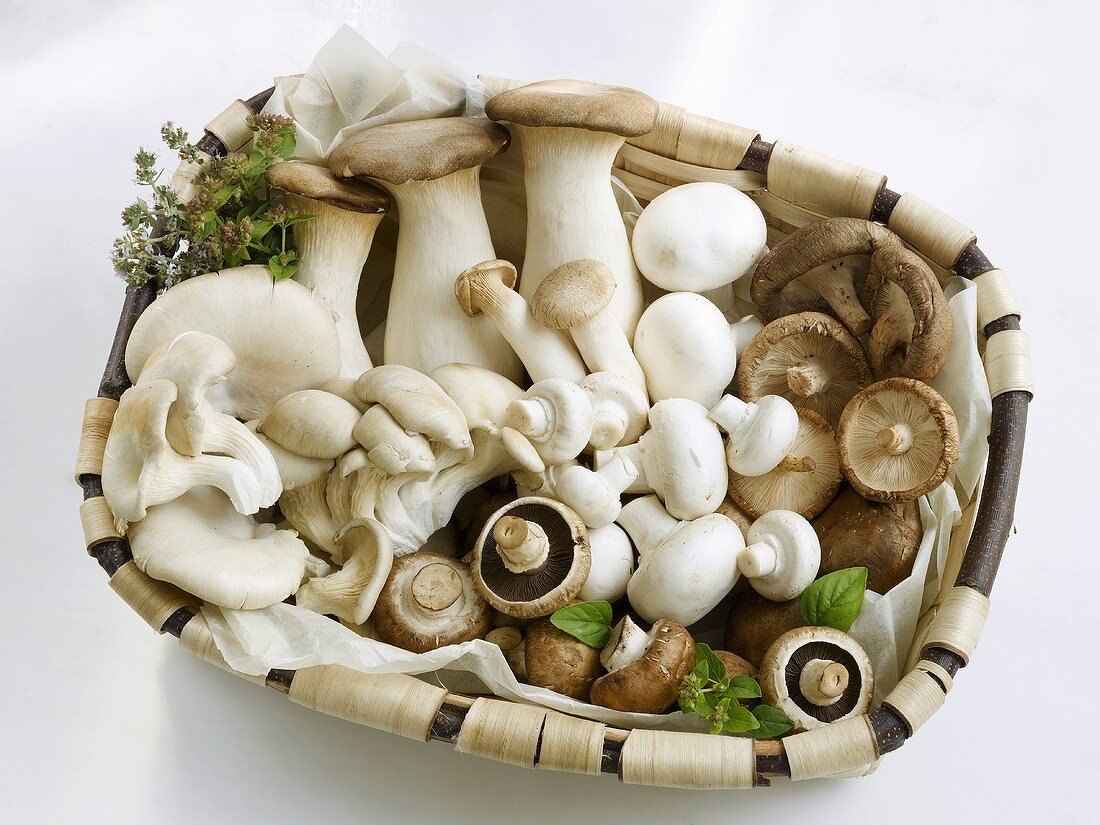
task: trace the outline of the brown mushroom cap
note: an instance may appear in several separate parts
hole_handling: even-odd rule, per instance
[[[398,558],[394,561],[387,581],[380,594],[372,616],[378,640],[418,653],[482,637],[488,630],[493,616],[490,607],[480,595],[465,564],[454,558],[425,551],[421,551]]]
[[[727,678],[732,678],[740,675],[751,676],[755,676],[757,672],[757,667],[742,657],[730,652],[723,650],[713,650],[714,655],[722,662],[726,669],[726,674]]]
[[[592,683],[603,672],[599,660],[600,650],[589,646],[552,625],[547,617],[531,623],[527,631],[524,646],[526,681],[532,685],[549,689],[581,701],[587,701]]]
[[[643,654],[626,665],[599,678],[592,684],[590,697],[593,704],[627,712],[662,713],[677,700],[682,681],[695,666],[695,641],[682,624],[666,619],[656,623],[650,632],[651,640]]]
[[[495,300],[494,288],[497,286],[492,281],[498,282],[509,290],[514,288],[519,276],[514,265],[505,260],[495,259],[478,263],[464,270],[456,279],[454,289],[459,304],[465,314],[472,318],[482,314],[484,304]]]
[[[942,287],[932,270],[918,255],[906,248],[899,245],[881,249],[874,256],[870,273],[859,292],[861,302],[875,322],[868,341],[868,355],[877,378],[901,376],[927,381],[936,377],[946,360],[953,334],[953,322]]]
[[[868,570],[868,588],[876,593],[885,594],[909,575],[924,534],[917,501],[880,503],[867,500],[850,487],[845,487],[824,512],[814,520],[813,526],[818,535],[821,549],[820,575],[855,566],[865,566]]]
[[[565,505],[547,498],[532,496],[517,499],[496,511],[486,523],[475,543],[471,568],[476,585],[488,602],[499,611],[520,618],[546,616],[569,603],[579,592],[590,572],[591,556],[587,530],[578,515]],[[545,534],[550,547],[547,559],[536,569],[523,572],[512,572],[505,564],[497,545],[495,525],[506,516],[537,524]]]
[[[494,96],[486,103],[485,112],[490,119],[530,126],[570,127],[615,134],[625,137],[636,137],[652,131],[656,124],[658,105],[656,101],[643,93],[627,87],[611,86],[565,79],[540,81],[516,88]]]
[[[350,211],[366,213],[379,213],[387,211],[390,206],[390,198],[386,192],[365,182],[355,180],[345,181],[337,179],[328,168],[297,161],[287,161],[275,165],[266,172],[268,183],[273,187],[298,196],[320,201]]]
[[[752,525],[753,517],[750,516],[735,502],[728,497],[723,500],[716,512],[734,521],[744,534]]]
[[[829,627],[804,627],[789,631],[778,638],[767,651],[761,664],[759,679],[763,701],[785,711],[799,729],[809,730],[861,714],[869,709],[873,694],[874,679],[869,658],[864,650],[851,636]]]
[[[871,384],[874,379],[864,351],[858,340],[836,319],[818,312],[804,312],[779,318],[766,325],[748,344],[739,359],[736,375],[740,398],[752,402],[767,394],[781,395],[797,407],[811,408],[835,427],[846,404],[859,390]]]
[[[578,259],[559,266],[547,275],[535,290],[531,303],[532,314],[542,325],[552,329],[565,330],[590,320],[604,310],[612,300],[616,287],[615,277],[611,269],[601,261],[590,259]]]
[[[842,468],[849,482],[863,497],[880,502],[910,501],[938,486],[955,467],[959,451],[959,435],[956,417],[950,406],[934,389],[920,381],[899,377],[876,383],[856,395],[845,408],[838,429],[837,438]]]
[[[833,429],[823,417],[810,409],[796,408],[799,420],[798,433],[787,457],[773,470],[760,476],[743,476],[731,470],[729,474],[729,497],[752,518],[757,518],[772,510],[790,510],[810,519],[822,512],[836,495],[842,482],[840,463]]]
[[[740,656],[758,667],[771,644],[785,632],[804,625],[799,598],[784,602],[770,601],[751,588],[735,596],[728,618],[723,643],[726,649]]]
[[[460,170],[478,167],[504,149],[509,139],[507,131],[496,123],[483,118],[451,117],[391,123],[373,127],[353,135],[334,150],[329,159],[329,167],[338,178],[371,178],[398,185],[411,181],[423,181],[441,178]]]

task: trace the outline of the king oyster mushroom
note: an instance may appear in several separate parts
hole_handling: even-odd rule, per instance
[[[525,680],[528,684],[549,689],[579,701],[588,701],[590,689],[594,681],[601,675],[600,650],[590,646],[552,625],[549,618],[544,617],[532,622],[527,629],[523,643]]]
[[[795,406],[809,408],[820,414],[835,428],[846,403],[861,389],[870,385],[874,379],[864,351],[858,340],[836,319],[818,312],[803,312],[776,319],[763,328],[748,344],[739,361],[736,376],[740,397],[745,401],[755,401],[763,395],[780,395]]]
[[[523,497],[502,507],[487,522],[474,547],[471,565],[474,581],[486,600],[499,611],[520,618],[545,616],[566,605],[577,596],[589,573],[591,556],[586,528],[575,512],[559,502],[542,497]]]
[[[614,627],[608,642],[599,656],[608,673],[595,680],[591,687],[590,697],[593,704],[626,712],[649,713],[662,713],[676,701],[683,680],[695,665],[695,641],[683,625],[673,620],[663,619],[655,622],[648,634],[627,616]]]
[[[837,433],[840,460],[846,478],[862,496],[874,501],[893,502],[913,500],[937,487],[954,468],[959,453],[959,435],[956,417],[950,406],[936,391],[921,381],[898,377],[877,383],[860,392],[845,406]]]

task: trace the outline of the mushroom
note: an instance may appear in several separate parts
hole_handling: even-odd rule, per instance
[[[729,185],[715,182],[696,182],[676,186],[661,193],[648,204],[637,219],[631,241],[635,261],[643,276],[653,284],[671,292],[682,291],[700,293],[728,285],[749,272],[766,251],[767,229],[763,214],[751,198]]]
[[[654,622],[661,618],[671,618],[685,625],[692,625],[713,609],[733,588],[739,578],[738,555],[744,548],[744,539],[740,530],[733,521],[717,513],[704,515],[692,521],[680,522],[669,514],[654,495],[632,500],[622,507],[618,522],[628,533],[638,551],[637,569],[629,580],[627,592],[631,605],[644,620]]]
[[[124,361],[130,380],[136,383],[147,361],[156,349],[184,332],[202,332],[222,340],[234,354],[238,363],[225,381],[212,388],[207,396],[216,410],[246,420],[261,418],[279,398],[301,389],[314,388],[337,375],[340,368],[340,346],[337,328],[329,308],[314,292],[291,279],[273,282],[267,266],[253,265],[201,275],[178,284],[163,293],[140,315],[128,340]]]
[[[295,280],[316,292],[335,314],[340,346],[340,376],[354,379],[372,366],[360,332],[356,311],[356,297],[363,268],[367,259],[375,232],[389,206],[389,197],[381,190],[358,181],[338,181],[327,168],[301,162],[277,163],[266,172],[270,186],[283,191],[286,204],[304,215],[312,215],[312,219],[294,224],[294,239],[299,258]]]
[[[531,300],[531,311],[538,322],[553,330],[568,330],[584,361],[592,371],[608,371],[619,375],[645,389],[646,377],[631,348],[630,339],[610,306],[616,290],[615,276],[607,265],[595,259],[578,259],[562,264],[543,278]]]
[[[522,86],[494,96],[484,106],[488,117],[507,122],[522,147],[527,205],[527,240],[519,291],[530,301],[545,277],[562,264],[579,259],[596,259],[611,267],[616,286],[611,305],[613,315],[628,337],[632,336],[643,305],[641,278],[635,265],[623,220],[610,183],[612,164],[626,137],[635,137],[649,132],[656,126],[657,102],[636,90],[568,80],[549,80]]]
[[[754,315],[747,315],[730,324],[730,332],[734,345],[736,357],[739,361],[750,340],[757,335],[763,327],[763,323]]]
[[[590,646],[552,625],[549,618],[542,618],[530,623],[523,642],[525,679],[528,684],[549,689],[582,702],[587,702],[592,684],[601,673],[600,650]]]
[[[723,650],[712,650],[713,654],[722,662],[725,668],[727,677],[732,678],[741,675],[753,677],[757,674],[757,668],[751,663],[739,655]]]
[[[670,398],[689,398],[709,408],[716,403],[732,380],[736,366],[735,344],[727,321],[719,309],[703,296],[689,292],[678,292],[661,296],[647,308],[639,321],[634,340],[636,356],[644,371],[651,400],[657,401]]]
[[[759,679],[763,700],[785,712],[795,724],[796,729],[810,730],[861,715],[869,710],[873,694],[874,680],[870,660],[863,648],[849,635],[829,627],[805,627],[788,631],[777,639],[767,651],[761,664]]]
[[[861,389],[871,384],[874,379],[861,345],[842,324],[829,316],[815,312],[804,312],[776,319],[763,328],[747,346],[739,361],[736,377],[740,398],[753,402],[763,395],[780,395],[796,406],[809,408],[822,415],[835,428],[845,404]]]
[[[900,245],[880,249],[873,257],[871,270],[860,291],[860,299],[873,318],[874,324],[868,339],[868,351],[870,362],[877,378],[900,376],[929,381],[936,377],[946,360],[953,333],[953,322],[942,287],[928,265],[915,253]]]
[[[505,505],[490,518],[474,546],[471,568],[474,581],[485,599],[498,611],[520,618],[545,616],[566,605],[577,596],[590,570],[590,552],[586,527],[576,513],[557,501],[539,497],[524,497]]]
[[[884,595],[910,575],[924,533],[917,501],[881,503],[866,500],[850,487],[846,487],[813,523],[821,546],[821,575],[857,565],[868,568],[868,589]]]
[[[802,227],[778,243],[757,265],[751,284],[751,298],[767,321],[805,311],[832,311],[856,337],[870,332],[872,322],[858,296],[856,285],[872,269],[883,250],[901,246],[898,237],[884,227],[870,221],[845,217],[828,219]]]
[[[268,451],[275,463],[284,493],[306,485],[327,474],[335,466],[334,459],[309,458],[298,454],[281,446],[267,436],[257,431],[259,420],[253,420],[244,425]]]
[[[228,609],[259,609],[281,602],[296,591],[304,576],[309,550],[293,531],[278,530],[271,524],[258,523],[249,516],[240,514],[222,492],[210,486],[196,486],[168,502],[149,507],[147,516],[131,525],[128,537],[135,564],[150,577],[173,584],[203,601]]]
[[[403,428],[413,433],[420,433],[429,440],[469,455],[472,445],[469,425],[459,406],[433,378],[408,367],[398,364],[385,364],[370,370],[357,379],[355,392],[363,402],[381,404]]]
[[[500,647],[508,666],[519,681],[526,681],[525,648],[525,642],[522,629],[514,625],[497,625],[485,635],[485,640]],[[514,621],[518,621],[511,617],[505,617]],[[494,624],[496,624],[496,616],[494,616]]]
[[[748,545],[736,555],[738,568],[758,593],[774,601],[788,601],[800,595],[816,578],[820,564],[820,547],[817,535],[808,521],[796,513],[784,510],[774,510],[763,515],[754,522],[745,536]]]
[[[355,377],[339,377],[327,380],[320,385],[317,389],[339,396],[353,405],[361,412],[365,412],[369,405],[361,400],[355,392],[355,386],[359,375]]]
[[[771,644],[780,636],[788,631],[806,625],[802,616],[800,598],[778,603],[768,599],[750,588],[734,596],[727,620],[723,643],[726,649],[742,657],[758,668]]]
[[[356,446],[353,430],[361,417],[356,407],[338,396],[321,390],[299,390],[280,399],[258,423],[257,430],[287,450],[308,458],[336,459]]]
[[[682,682],[695,665],[695,641],[682,623],[663,618],[655,623],[647,634],[627,616],[614,628],[601,656],[602,663],[610,671],[596,680],[591,686],[590,699],[593,704],[626,712],[662,714],[677,700]]]
[[[333,615],[350,624],[363,625],[371,615],[392,568],[394,557],[391,540],[384,527],[374,519],[353,519],[338,530],[332,538],[344,560],[341,569],[320,578],[313,578],[300,587],[296,595],[296,604],[322,614]]]
[[[592,449],[603,450],[635,443],[648,426],[649,401],[644,390],[622,377],[609,372],[595,372],[584,378],[580,385],[589,396],[593,412],[593,425],[589,445]]]
[[[345,140],[332,152],[328,163],[337,177],[367,179],[386,188],[396,201],[401,219],[385,334],[385,363],[405,365],[426,373],[444,364],[458,362],[486,367],[518,382],[522,374],[521,363],[488,318],[468,319],[452,298],[455,275],[478,262],[496,258],[480,199],[479,166],[507,145],[507,131],[490,121],[476,118],[452,117],[391,123],[366,129]],[[431,334],[425,334],[425,318],[431,326]]]
[[[864,498],[882,502],[910,501],[938,486],[954,468],[959,454],[959,432],[955,414],[948,403],[932,388],[920,381],[898,377],[879,382],[860,392],[845,407],[837,432],[837,436],[841,465],[848,481]]]
[[[745,402],[727,393],[710,411],[707,416],[729,435],[726,447],[726,462],[730,470],[737,474],[748,476],[762,476],[779,466],[789,454],[798,436],[799,420],[797,410],[782,396],[768,395],[759,398],[758,402]]]
[[[546,465],[555,466],[577,457],[588,444],[593,429],[593,413],[588,394],[576,384],[560,378],[548,378],[537,382],[528,389],[523,399],[514,401],[508,406],[507,419],[509,426],[528,438]]]
[[[626,457],[639,471],[638,477],[626,492],[656,492],[671,515],[678,519],[690,520],[715,511],[726,495],[727,469],[721,434],[715,424],[708,417],[706,408],[692,400],[675,398],[656,402],[649,412],[650,429],[641,436],[637,443],[607,451],[598,451],[595,455],[597,470],[616,456]]]
[[[615,523],[588,530],[591,558],[589,573],[578,595],[579,600],[616,602],[626,595],[629,580],[634,570],[634,557],[633,548],[627,534]]]
[[[585,367],[570,338],[559,331],[547,328],[535,320],[525,299],[513,290],[518,276],[515,267],[506,260],[492,260],[479,263],[463,271],[455,281],[455,295],[465,315],[473,319],[482,315],[490,319],[515,352],[534,381],[540,381],[549,378],[561,378],[577,383],[586,375]]]
[[[342,552],[333,539],[343,522],[337,522],[327,503],[326,494],[329,474],[325,473],[306,483],[284,491],[279,500],[279,507],[287,521],[306,540],[330,555],[338,563],[343,560]]]
[[[379,595],[373,614],[374,626],[379,640],[416,653],[420,653],[482,637],[489,630],[492,613],[489,606],[481,596],[466,565],[450,557],[421,550],[394,560],[389,577]]]
[[[812,519],[824,510],[835,497],[842,482],[839,455],[833,429],[821,416],[811,410],[797,408],[798,425],[796,438],[785,456],[771,471],[758,475],[741,474],[735,471],[730,472],[728,496],[751,517],[757,518],[772,510],[788,510],[796,512],[805,518]]]
[[[396,475],[407,472],[429,472],[434,466],[434,457],[428,440],[418,433],[412,435],[396,421],[386,408],[379,404],[373,404],[361,416],[352,431],[353,438],[364,448],[366,460],[388,475]]]
[[[598,469],[594,471],[579,465],[575,461],[546,469],[543,473],[527,475],[517,473],[517,480],[533,492],[559,501],[574,510],[588,528],[606,527],[615,521],[621,509],[621,496],[634,482],[638,475],[638,468],[626,455],[614,454],[603,460]]]

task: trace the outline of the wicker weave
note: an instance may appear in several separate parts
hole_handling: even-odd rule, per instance
[[[909,672],[875,712],[778,742],[647,731],[627,732],[542,709],[484,697],[473,701],[408,677],[372,676],[333,666],[272,672],[264,679],[238,674],[249,681],[261,681],[309,707],[365,725],[416,738],[451,741],[460,751],[523,766],[581,773],[614,773],[627,782],[694,788],[728,788],[770,784],[769,776],[804,778],[858,774],[901,745],[942,706],[959,669],[969,662],[988,612],[989,596],[1011,525],[1020,472],[1027,408],[1032,392],[1027,336],[1019,328],[1019,310],[1003,275],[980,251],[972,230],[916,196],[889,191],[885,176],[786,142],[767,143],[755,131],[694,115],[677,106],[661,104],[656,131],[626,144],[613,172],[643,202],[679,183],[703,180],[721,181],[748,192],[765,214],[772,244],[799,227],[828,216],[851,215],[887,224],[926,260],[941,279],[957,274],[977,282],[978,312],[993,403],[989,457],[977,507],[964,515],[951,544],[966,551],[948,564],[958,574],[917,634],[922,644]],[[87,548],[109,575],[111,587],[153,628],[179,637],[185,650],[228,670],[192,597],[137,570],[125,541],[117,536],[101,488],[102,454],[118,398],[128,386],[122,354],[136,318],[156,298],[155,284],[129,287],[98,397],[87,403],[76,469],[85,499],[80,512]],[[236,101],[210,123],[198,149],[214,157],[239,148],[248,140],[247,116],[261,109],[272,89],[245,101]],[[487,88],[502,89],[518,85],[515,81],[486,77]]]

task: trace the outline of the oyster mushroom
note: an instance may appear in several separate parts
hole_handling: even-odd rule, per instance
[[[609,372],[595,372],[584,378],[579,384],[589,396],[593,412],[593,425],[589,444],[593,449],[602,450],[635,443],[648,426],[649,403],[645,391],[624,378]]]
[[[353,431],[360,418],[359,410],[339,396],[320,390],[301,390],[282,397],[259,422],[256,429],[284,448],[306,458],[337,459],[356,445]]]
[[[683,680],[695,665],[695,641],[683,625],[670,619],[662,619],[656,622],[647,634],[627,616],[614,628],[600,658],[608,673],[596,679],[591,688],[590,697],[593,704],[627,712],[663,714],[676,700]]]
[[[542,618],[530,623],[523,641],[525,679],[528,684],[549,689],[579,701],[587,701],[592,684],[602,673],[599,649],[591,647],[552,625],[549,618]]]
[[[385,474],[394,475],[409,472],[429,472],[434,468],[435,460],[431,447],[427,439],[419,433],[411,434],[397,422],[387,409],[380,404],[373,404],[359,418],[352,431],[353,438],[363,449],[362,459],[376,467]],[[352,470],[346,463],[341,469],[345,474]],[[352,451],[357,458],[353,461],[359,463],[359,451]]]
[[[342,526],[333,537],[343,559],[342,569],[323,577],[310,579],[296,593],[296,605],[327,615],[333,615],[350,624],[362,625],[369,619],[390,573],[394,559],[392,543],[384,527],[373,519],[353,519]]]
[[[797,408],[798,425],[797,434],[786,455],[772,470],[756,476],[740,474],[731,470],[728,491],[729,497],[751,517],[757,518],[772,510],[788,510],[796,512],[805,518],[812,519],[824,510],[835,497],[842,482],[839,455],[833,429],[824,418],[811,410]]]
[[[524,497],[505,505],[490,518],[475,544],[471,566],[474,581],[484,597],[492,606],[503,613],[520,618],[545,616],[564,606],[577,596],[589,573],[591,556],[586,528],[580,518],[569,508],[554,500],[537,497]]]
[[[277,163],[267,171],[267,181],[273,187],[283,191],[286,203],[303,215],[312,215],[312,219],[294,224],[294,239],[300,262],[294,279],[314,291],[335,312],[340,345],[340,376],[354,379],[372,366],[360,332],[356,311],[356,295],[375,232],[389,206],[390,198],[381,190],[358,181],[338,181],[327,168],[301,162]]]
[[[301,456],[281,446],[265,435],[256,431],[260,420],[252,420],[245,425],[256,437],[259,442],[269,451],[276,465],[284,493],[309,484],[331,471],[336,463],[333,459],[320,459]]]
[[[588,444],[593,428],[593,412],[588,394],[576,384],[559,378],[549,378],[537,382],[528,389],[523,399],[512,402],[508,408],[508,425],[528,439],[546,465],[555,466],[577,457]]]
[[[419,551],[394,560],[389,577],[379,594],[373,615],[375,630],[379,640],[416,653],[420,653],[482,637],[489,630],[492,614],[490,607],[480,595],[468,568],[460,560],[424,551]]]
[[[736,377],[740,397],[746,401],[754,401],[764,395],[780,395],[795,406],[809,408],[823,416],[831,426],[836,427],[845,404],[860,390],[874,382],[873,376],[862,346],[842,324],[829,316],[814,311],[777,318],[763,328],[748,344],[739,362]]]
[[[364,403],[381,404],[405,430],[421,434],[429,440],[469,455],[472,449],[470,427],[460,407],[432,377],[400,364],[385,364],[365,372],[356,382],[355,392]]]
[[[859,715],[869,710],[873,694],[874,680],[870,661],[865,651],[853,638],[842,632],[828,627],[805,627],[789,631],[777,639],[767,651],[761,664],[759,678],[763,700],[785,712],[800,730],[810,730]]]
[[[954,468],[959,453],[959,433],[955,414],[942,396],[922,381],[898,377],[877,383],[860,392],[845,407],[837,432],[840,461],[846,478],[863,498],[883,502],[910,501],[937,487]]]
[[[788,631],[806,625],[802,616],[800,599],[778,602],[766,598],[750,588],[734,596],[726,625],[723,644],[726,649],[742,657],[758,668],[768,649],[776,639]]]

